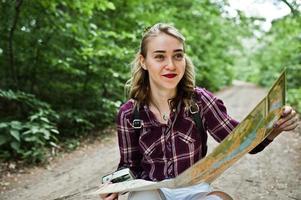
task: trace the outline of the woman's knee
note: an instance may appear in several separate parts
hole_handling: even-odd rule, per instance
[[[233,200],[233,198],[231,196],[224,192],[220,191],[215,191],[208,193],[206,196],[205,200]]]

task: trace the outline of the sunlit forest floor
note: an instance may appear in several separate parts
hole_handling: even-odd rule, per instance
[[[100,177],[114,170],[118,162],[118,151],[116,141],[115,133],[110,136],[83,146],[72,153],[57,158],[45,167],[22,170],[12,174],[8,173],[1,181],[1,189],[0,200],[6,200],[13,199],[17,200],[30,199],[72,199],[76,200],[83,199],[99,199],[98,197],[82,195],[87,191],[94,190],[100,182]],[[229,169],[219,178],[212,184],[214,189],[224,191],[228,193],[235,199],[242,199],[251,200],[266,199],[270,200],[279,199],[301,199],[301,192],[300,188],[301,182],[301,127],[299,126],[296,131],[285,133],[277,138],[273,143],[262,152],[256,155],[246,155]],[[225,103],[231,116],[240,120],[248,113],[265,94],[266,90],[250,84],[241,82],[235,82],[233,86],[216,93]],[[209,138],[209,152],[218,144]],[[126,199],[125,196],[120,199]]]

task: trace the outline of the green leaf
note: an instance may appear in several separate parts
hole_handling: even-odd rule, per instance
[[[49,123],[49,120],[47,118],[43,117],[40,118],[40,119],[45,122],[48,123]]]
[[[8,123],[0,123],[0,129],[5,128],[7,128],[8,127]]]
[[[50,139],[50,135],[51,135],[49,131],[45,129],[43,130],[41,130],[43,134],[44,138],[44,139],[49,140]]]
[[[56,129],[50,129],[50,131],[54,133],[59,134],[59,131]]]
[[[25,136],[24,141],[29,142],[33,142],[37,140],[38,139],[34,136],[29,136],[31,137],[26,137]]]
[[[19,153],[20,151],[20,143],[15,141],[14,141],[10,143],[10,145],[15,151]]]
[[[114,4],[112,2],[108,2],[107,5],[108,8],[112,10],[115,10],[116,9]]]
[[[23,128],[21,122],[17,121],[12,121],[10,124],[13,129],[20,130]]]
[[[18,131],[11,129],[10,131],[10,135],[11,135],[17,140],[20,142],[20,133]]]
[[[40,131],[40,128],[36,126],[32,126],[34,127],[31,127],[30,132],[31,130],[31,133],[35,134]]]
[[[54,147],[59,148],[59,147],[56,143],[52,142],[49,142],[50,145]]]

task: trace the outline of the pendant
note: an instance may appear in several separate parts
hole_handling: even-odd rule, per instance
[[[165,112],[162,116],[163,120],[166,121],[167,121],[169,117],[168,116]]]

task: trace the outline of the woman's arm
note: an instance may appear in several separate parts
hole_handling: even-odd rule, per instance
[[[201,103],[203,111],[203,116],[205,119],[205,124],[209,132],[213,137],[213,138],[219,142],[223,140],[239,123],[228,115],[226,108],[221,100],[216,97],[211,93],[203,89],[196,90],[201,97],[198,103]],[[252,150],[250,152],[252,155],[261,151],[272,142],[274,138],[278,136],[281,132],[295,129],[298,125],[298,117],[295,111],[289,106],[285,106],[283,110],[283,114],[281,118],[277,122],[274,126],[274,129],[266,139],[265,139]]]
[[[229,135],[232,131],[239,123],[239,122],[230,117],[227,113],[227,110],[222,100],[221,100],[215,96],[210,92],[206,90],[201,88],[197,88],[196,91],[196,95],[197,103],[201,109],[201,117],[204,123],[204,127],[217,142],[220,142]]]

